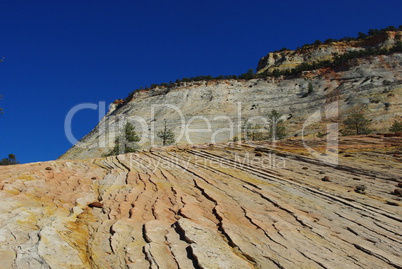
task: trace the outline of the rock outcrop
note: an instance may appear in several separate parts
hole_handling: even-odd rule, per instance
[[[351,60],[344,66],[335,70],[329,68],[306,72],[301,77],[289,79],[272,77],[247,80],[222,80],[185,83],[174,87],[161,87],[150,90],[137,91],[123,103],[121,101],[112,104],[108,113],[94,130],[63,155],[61,159],[81,159],[99,157],[110,151],[114,144],[115,137],[126,120],[131,122],[136,126],[136,130],[143,138],[139,144],[143,150],[160,144],[155,135],[157,131],[163,129],[164,119],[175,134],[178,144],[226,142],[241,134],[241,128],[249,120],[267,126],[267,116],[273,109],[284,115],[286,129],[290,137],[301,135],[303,127],[311,115],[322,110],[321,120],[305,131],[304,135],[308,134],[315,135],[319,132],[326,133],[326,123],[341,123],[350,110],[360,107],[364,108],[365,116],[372,121],[372,128],[377,132],[388,130],[394,119],[399,119],[402,115],[402,53],[395,53],[390,55],[373,56]],[[326,119],[325,110],[329,104],[335,104],[336,110],[330,119]]]
[[[380,49],[381,48],[390,48],[398,42],[402,41],[402,31],[389,31],[384,33],[362,39],[349,41],[338,41],[327,44],[312,45],[308,45],[296,50],[286,50],[270,53],[259,61],[257,69],[257,73],[271,72],[276,69],[281,71],[294,68],[303,63],[307,63],[307,64],[320,61],[331,60],[336,55],[341,55],[348,52],[362,50],[370,48]]]
[[[141,153],[78,161],[57,161],[0,167],[0,254],[1,268],[176,268],[402,268],[402,201],[392,192],[402,181],[402,159],[394,154],[402,145],[402,137],[373,135],[364,137],[343,137],[339,145],[339,166],[328,165],[310,156],[300,140],[285,140],[279,143],[226,144],[168,147]],[[315,139],[304,142],[324,156],[326,140]],[[354,192],[355,187],[365,185],[365,194]],[[324,176],[330,177],[330,181],[321,181]]]

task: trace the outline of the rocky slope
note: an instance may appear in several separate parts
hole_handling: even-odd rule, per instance
[[[402,268],[402,206],[401,198],[392,194],[398,183],[402,185],[402,158],[400,154],[402,138],[375,135],[364,137],[343,137],[339,145],[340,157],[338,166],[327,165],[310,156],[300,140],[285,140],[280,143],[228,144],[170,147],[141,153],[78,161],[57,161],[0,167],[0,254],[1,268],[187,268]],[[326,140],[308,140],[309,145],[319,152],[324,149]]]
[[[114,144],[114,139],[125,121],[130,121],[135,125],[138,133],[143,137],[140,146],[144,149],[161,144],[155,139],[156,131],[162,129],[165,119],[170,128],[174,130],[178,144],[222,142],[230,141],[241,132],[241,128],[248,120],[267,125],[267,116],[274,108],[286,117],[285,123],[289,137],[300,136],[308,118],[318,111],[322,111],[322,120],[305,129],[305,134],[316,135],[319,131],[325,133],[327,122],[340,123],[351,109],[358,107],[364,108],[367,117],[372,120],[372,127],[376,132],[387,130],[394,119],[399,119],[402,115],[402,53],[395,53],[391,55],[373,56],[349,61],[347,65],[336,69],[323,69],[306,72],[299,78],[263,78],[248,80],[222,80],[185,83],[171,88],[161,87],[155,89],[138,91],[128,100],[112,104],[108,113],[94,130],[62,156],[62,159],[81,159],[99,157],[110,151]],[[337,109],[329,119],[324,113],[330,103]],[[312,93],[308,92],[309,84],[312,84]]]
[[[402,40],[402,31],[388,31],[388,32],[358,40],[346,41],[338,41],[327,44],[313,45],[309,45],[297,50],[287,50],[270,53],[259,61],[257,69],[258,73],[271,72],[276,69],[281,70],[285,70],[294,68],[302,63],[309,63],[326,60],[331,60],[334,55],[341,55],[347,52],[363,50],[369,48],[389,48]]]

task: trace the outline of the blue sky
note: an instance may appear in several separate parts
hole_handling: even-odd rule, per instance
[[[176,0],[172,1],[114,1],[94,0],[8,1],[0,0],[0,58],[5,57],[4,62],[0,63],[0,94],[4,96],[0,104],[5,113],[0,116],[0,159],[12,152],[21,163],[54,160],[72,146],[64,134],[64,118],[72,107],[81,103],[111,102],[116,99],[125,97],[136,88],[154,83],[169,82],[180,78],[201,75],[227,75],[244,73],[250,68],[256,68],[259,59],[270,51],[287,47],[293,49],[306,43],[311,43],[318,39],[339,38],[346,36],[356,36],[358,32],[365,32],[371,28],[383,28],[390,25],[398,26],[402,24],[401,16],[402,4],[401,0],[375,1],[371,0],[357,1],[253,1],[209,1]],[[78,112],[73,119],[73,133],[78,139],[88,133],[98,123],[98,111],[86,110]]]

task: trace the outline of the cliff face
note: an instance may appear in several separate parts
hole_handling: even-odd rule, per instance
[[[342,137],[339,147],[342,151],[338,166],[325,165],[318,160],[309,158],[299,140],[285,141],[274,146],[265,142],[254,144],[223,144],[164,148],[147,152],[80,161],[57,161],[0,167],[0,268],[52,268],[56,269],[117,268],[312,268],[402,268],[401,252],[402,246],[402,208],[400,199],[391,193],[401,181],[402,168],[400,156],[394,156],[393,152],[402,146],[402,137]],[[312,141],[317,151],[326,143],[324,139]],[[354,190],[361,185],[366,186],[365,195]]]
[[[270,53],[259,61],[257,69],[257,73],[271,72],[277,69],[281,71],[294,68],[302,63],[309,63],[326,60],[331,60],[335,54],[340,55],[352,51],[356,51],[371,48],[388,48],[394,45],[399,41],[402,41],[402,31],[391,31],[359,40],[333,42],[329,44],[314,45],[310,45],[297,50],[288,50]]]
[[[372,56],[351,61],[340,69],[323,69],[304,73],[301,77],[291,79],[275,78],[244,80],[221,80],[204,82],[182,83],[179,87],[169,88],[162,87],[152,90],[137,91],[128,102],[117,102],[111,105],[110,110],[95,129],[60,158],[67,159],[81,159],[98,157],[110,151],[114,144],[114,138],[125,121],[130,121],[136,126],[136,130],[143,138],[139,144],[144,149],[161,144],[155,137],[155,133],[163,128],[164,121],[175,132],[178,144],[222,142],[230,141],[241,132],[241,128],[248,119],[267,126],[267,115],[274,109],[284,115],[286,129],[289,137],[300,136],[307,119],[321,109],[321,120],[304,129],[304,134],[313,135],[326,132],[327,122],[340,123],[351,109],[358,107],[364,108],[366,116],[372,121],[371,128],[375,131],[386,131],[394,119],[399,119],[402,115],[402,54],[396,53],[387,56]],[[336,105],[335,117],[327,118],[324,111],[328,104]],[[312,87],[312,92],[308,93],[309,83]]]
[[[322,69],[303,73],[301,77],[291,79],[275,78],[244,80],[224,80],[184,83],[172,88],[163,87],[135,92],[129,100],[117,100],[95,129],[62,156],[65,160],[17,165],[0,166],[0,267],[21,269],[108,268],[333,268],[402,268],[401,252],[402,246],[402,176],[402,134],[374,134],[367,136],[332,136],[339,128],[330,129],[328,138],[317,138],[317,132],[327,133],[327,127],[339,124],[352,109],[360,108],[371,121],[371,128],[377,131],[387,130],[394,119],[402,117],[402,52],[384,56],[374,56],[352,60],[337,69]],[[227,142],[240,133],[246,121],[267,125],[267,115],[274,109],[283,114],[289,138],[279,141]],[[114,146],[114,140],[125,122],[132,122],[142,139],[139,144],[145,151],[100,158]],[[156,131],[161,130],[166,122],[174,130],[179,145],[154,148]],[[308,137],[300,140],[302,133]]]

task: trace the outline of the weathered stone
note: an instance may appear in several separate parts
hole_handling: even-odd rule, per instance
[[[401,196],[402,198],[402,189],[395,189],[392,194],[399,196]]]
[[[376,132],[385,132],[402,112],[402,53],[397,53],[390,55],[373,56],[355,60],[348,64],[348,69],[337,70],[323,69],[308,72],[297,78],[273,78],[245,80],[227,80],[203,81],[184,83],[169,88],[161,87],[150,90],[135,91],[126,103],[120,105],[112,104],[108,113],[95,128],[76,145],[63,155],[61,159],[83,159],[99,157],[113,149],[116,136],[121,128],[121,122],[125,120],[129,121],[133,118],[143,118],[132,122],[138,132],[144,138],[139,146],[143,149],[159,146],[151,143],[154,136],[153,130],[157,131],[163,128],[165,120],[176,135],[179,145],[234,141],[234,137],[242,137],[241,128],[247,120],[253,118],[266,118],[260,122],[266,128],[267,115],[274,109],[284,116],[284,123],[289,137],[298,137],[303,132],[304,137],[316,137],[318,132],[325,133],[329,122],[342,126],[343,117],[356,107],[364,107],[365,117],[371,120],[371,128]],[[305,126],[309,117],[320,111],[325,111],[326,118],[309,126]],[[307,97],[301,98],[308,90],[310,82],[315,90]],[[327,152],[320,152],[320,154],[337,154],[335,148],[329,148]],[[344,156],[354,156],[354,152],[349,154]],[[370,100],[380,100],[377,102],[370,102]],[[385,80],[390,83],[384,85]],[[196,129],[203,131],[190,131]],[[250,110],[255,105],[256,109]],[[395,95],[388,97],[390,93]]]
[[[362,194],[366,194],[366,189],[368,188],[364,185],[360,185],[355,187],[355,192],[358,193]]]
[[[402,173],[402,164],[388,161],[386,156],[402,145],[402,138],[354,137],[340,137],[339,148],[354,148],[357,158],[346,158],[339,156],[339,165],[330,165],[309,154],[303,143],[307,141],[312,149],[319,150],[326,143],[326,139],[309,141],[287,140],[276,142],[261,141],[254,144],[215,144],[213,148],[206,145],[157,148],[153,151],[80,161],[60,161],[0,167],[0,185],[5,186],[0,192],[0,255],[2,268],[166,268],[352,268],[357,264],[363,268],[402,268],[399,250],[402,246],[401,227],[402,208],[390,191],[395,188],[395,181]],[[356,195],[350,185],[357,176],[369,187],[370,195]],[[316,179],[317,171],[325,171],[335,184],[328,184]],[[264,157],[251,160],[246,158],[257,147]],[[101,210],[87,208],[95,200],[104,205]],[[274,160],[265,158],[266,151],[276,156]],[[53,172],[46,172],[45,167],[53,167]],[[309,173],[303,172],[302,167],[308,167]]]
[[[286,70],[294,68],[302,63],[310,64],[317,61],[330,60],[336,55],[341,55],[347,52],[363,50],[371,47],[376,49],[384,47],[385,48],[389,48],[394,45],[399,41],[402,41],[402,31],[390,31],[379,35],[360,40],[346,41],[339,41],[328,44],[312,45],[299,49],[295,51],[291,50],[287,50],[276,52],[272,52],[261,59],[258,65],[258,73],[271,72],[275,70]]]
[[[99,202],[93,202],[89,204],[88,203],[88,207],[94,208],[92,207],[101,208],[103,207],[103,204]]]
[[[393,206],[399,206],[399,204],[397,202],[389,200],[387,200],[386,203]]]
[[[325,182],[329,182],[330,180],[329,176],[324,176],[321,180]]]

